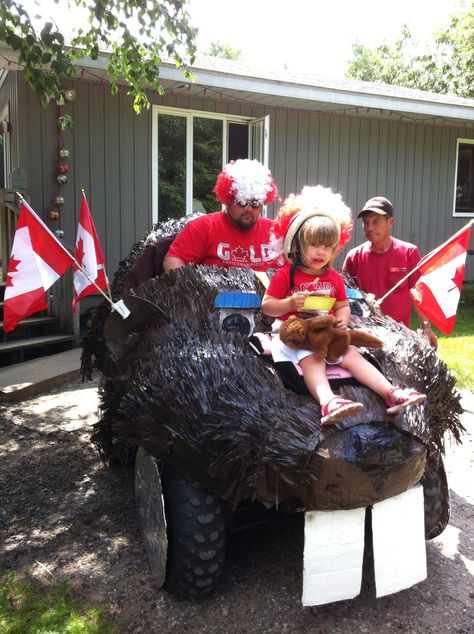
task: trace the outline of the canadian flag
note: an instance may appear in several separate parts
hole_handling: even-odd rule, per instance
[[[466,257],[470,236],[471,222],[444,244],[424,257],[418,267],[421,276],[415,285],[410,291],[411,296],[414,302],[425,316],[442,332],[447,335],[453,331],[455,325],[457,309],[462,288]]]
[[[24,200],[21,206],[7,272],[4,300],[4,319],[3,330],[7,333],[15,329],[21,320],[30,315],[47,308],[48,304],[45,297],[45,293],[68,268],[72,263],[72,257]]]
[[[76,241],[75,252],[74,256],[78,264],[83,268],[84,272],[74,263],[74,295],[72,304],[75,312],[78,301],[87,296],[97,292],[97,287],[103,290],[108,288],[108,281],[106,275],[104,266],[105,262],[102,250],[84,192],[83,191]],[[95,286],[91,281],[95,282]]]

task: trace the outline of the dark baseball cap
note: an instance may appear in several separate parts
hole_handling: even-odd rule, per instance
[[[374,212],[380,215],[385,215],[393,217],[393,205],[387,198],[380,196],[369,199],[365,204],[363,208],[357,217],[358,219],[362,217],[364,213],[370,212]]]

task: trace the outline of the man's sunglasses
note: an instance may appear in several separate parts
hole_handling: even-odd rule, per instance
[[[246,208],[250,206],[253,208],[257,208],[263,205],[261,204],[264,204],[256,200],[248,201],[242,203],[234,199],[234,204],[235,204],[243,208]]]

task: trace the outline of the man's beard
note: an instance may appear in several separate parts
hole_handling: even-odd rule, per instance
[[[244,221],[241,219],[235,220],[231,219],[231,222],[242,231],[248,231],[254,227],[257,223],[258,219],[253,219],[252,217],[251,221]]]

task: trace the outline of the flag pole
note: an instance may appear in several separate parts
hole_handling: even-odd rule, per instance
[[[474,224],[474,219],[472,219],[452,236],[438,247],[434,249],[422,258],[415,267],[400,280],[390,289],[386,292],[384,296],[375,302],[375,306],[379,307],[382,302],[393,292],[401,285],[416,271],[422,266],[427,259],[433,257],[437,253],[442,250],[445,246],[459,235],[461,234],[473,224]]]
[[[429,258],[435,255],[440,251],[450,242],[456,238],[472,225],[474,223],[474,219],[471,219],[469,222],[454,234],[447,240],[438,247],[434,249],[423,257],[417,265],[420,266]]]
[[[108,301],[112,308],[112,310],[117,310],[122,317],[125,318],[121,312],[122,308],[121,306],[117,307],[117,304],[123,301],[121,300],[115,304],[111,298],[110,299],[89,275],[87,272],[79,263],[75,258],[58,239],[36,213],[20,193],[16,191],[16,193],[22,202],[33,216],[42,226],[61,248],[69,257],[74,264],[79,268],[86,277],[94,286],[104,298]]]
[[[112,295],[110,286],[108,278],[105,267],[105,261],[104,263],[104,273],[108,292],[110,299],[112,299]],[[89,207],[85,193],[84,187],[81,184],[80,188],[83,196],[84,196],[87,206],[88,210],[90,208]],[[90,214],[90,209],[89,212]]]
[[[96,283],[88,274],[86,270],[81,266],[75,258],[71,254],[71,258],[75,264],[81,271],[90,282],[111,305],[113,307],[114,305],[113,300],[105,293],[103,291]]]
[[[71,254],[68,250],[58,239],[49,228],[43,221],[36,213],[29,204],[19,192],[15,192],[25,206],[28,210],[33,216],[41,225],[53,239],[69,257],[71,260],[75,260]]]

